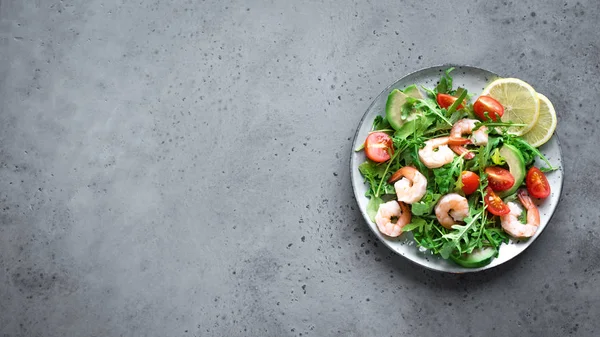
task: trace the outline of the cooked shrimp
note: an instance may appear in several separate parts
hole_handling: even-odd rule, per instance
[[[486,126],[481,126],[478,130],[474,131],[472,130],[476,127],[476,123],[480,121],[473,119],[466,119],[466,118],[458,121],[454,124],[450,132],[450,138],[454,140],[459,139],[465,134],[472,134],[471,141],[474,145],[486,145],[488,141],[488,131]]]
[[[478,130],[474,131],[473,130],[476,126],[477,119],[461,119],[454,124],[450,132],[449,142],[452,150],[459,155],[465,153],[464,158],[466,159],[470,159],[474,158],[474,154],[461,145],[472,143],[475,145],[486,145],[488,141],[487,127],[481,126]],[[462,138],[463,134],[472,134],[471,139]]]
[[[380,205],[375,218],[377,226],[381,233],[390,237],[398,237],[402,232],[402,228],[411,221],[411,213],[409,207],[404,203],[393,200],[388,202],[387,202]]]
[[[420,201],[426,192],[427,184],[427,180],[424,175],[419,172],[415,167],[409,166],[405,166],[394,173],[388,180],[389,183],[394,183],[394,187],[399,201],[410,204]]]
[[[522,189],[517,193],[520,201],[527,211],[527,223],[525,224],[521,223],[518,218],[521,214],[523,210],[518,204],[511,202],[507,202],[510,209],[510,213],[501,217],[501,225],[505,232],[516,238],[524,238],[533,236],[539,227],[540,221],[540,217],[538,208],[533,202],[526,191]]]
[[[462,221],[469,213],[469,209],[468,202],[466,198],[456,193],[451,193],[442,197],[438,202],[435,208],[436,216],[441,225],[448,229],[452,229],[452,225],[456,224],[458,221]]]
[[[448,143],[449,137],[440,137],[438,138],[431,139],[425,142],[425,147],[418,151],[420,160],[424,163],[423,164],[429,168],[437,168],[449,163],[453,161],[454,157],[454,152],[448,147]]]

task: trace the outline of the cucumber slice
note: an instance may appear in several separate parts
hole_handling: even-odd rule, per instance
[[[463,254],[457,257],[451,255],[450,258],[456,263],[461,266],[468,268],[475,268],[484,266],[490,263],[493,258],[498,254],[495,248],[489,247],[479,249],[475,249],[471,254]]]
[[[504,144],[499,151],[500,155],[504,158],[509,168],[510,173],[514,177],[515,181],[513,186],[508,190],[498,193],[499,197],[503,198],[512,194],[514,194],[521,185],[526,175],[526,170],[525,161],[521,153],[517,148],[513,146],[508,144]]]
[[[406,102],[407,98],[410,97],[419,99],[423,99],[423,97],[416,85],[412,85],[405,88],[403,92],[395,88],[389,95],[386,104],[386,118],[390,124],[395,130],[399,130],[402,126],[402,125],[408,121],[415,119],[414,110],[406,119],[402,119],[402,107]]]

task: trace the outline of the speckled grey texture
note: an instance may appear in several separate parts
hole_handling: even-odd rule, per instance
[[[545,3],[537,1],[476,1],[464,6],[438,1],[200,1],[0,0],[0,336],[414,336],[452,335],[471,336],[597,336],[600,332],[600,249],[597,157],[600,79],[600,6],[593,0]],[[441,63],[469,64],[526,80],[552,100],[560,116],[557,132],[563,146],[565,175],[563,197],[556,214],[542,236],[523,255],[496,269],[472,275],[451,275],[427,271],[392,253],[374,239],[355,204],[349,179],[350,140],[369,102],[386,86],[410,71]]]

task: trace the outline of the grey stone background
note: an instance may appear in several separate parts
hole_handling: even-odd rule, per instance
[[[600,332],[600,274],[597,131],[600,66],[600,1],[481,1],[449,3],[442,1],[206,1],[0,0],[0,336],[491,336],[597,336]],[[525,254],[493,270],[470,275],[451,275],[425,270],[388,251],[371,236],[352,195],[348,168],[352,136],[371,99],[389,84],[411,71],[445,62],[473,65],[528,81],[553,101],[559,116],[558,134],[563,148],[565,177],[562,199],[551,224]]]

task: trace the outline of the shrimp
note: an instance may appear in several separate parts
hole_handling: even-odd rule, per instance
[[[394,183],[394,187],[396,192],[398,201],[410,204],[420,201],[426,192],[427,184],[427,180],[424,175],[419,172],[415,167],[409,166],[405,166],[394,173],[388,180],[389,184]]]
[[[420,160],[424,163],[423,164],[429,168],[437,168],[449,163],[453,161],[454,157],[454,153],[448,146],[449,137],[441,137],[437,138],[431,139],[425,142],[425,147],[418,151]]]
[[[450,132],[449,143],[452,150],[459,155],[465,153],[464,158],[466,159],[470,159],[474,158],[474,154],[461,145],[463,145],[471,143],[475,145],[486,145],[488,141],[487,127],[481,126],[478,130],[474,131],[473,130],[476,126],[476,122],[480,122],[478,120],[465,118],[458,121],[454,124]],[[462,134],[472,134],[471,140],[462,138]]]
[[[457,222],[462,220],[469,215],[469,209],[468,202],[466,198],[456,193],[451,193],[442,197],[438,202],[435,208],[436,217],[442,226],[448,229],[452,229],[452,225],[456,224]]]
[[[487,126],[481,126],[478,130],[474,131],[472,130],[476,127],[476,123],[480,121],[473,119],[466,119],[466,118],[458,121],[454,124],[450,132],[450,138],[455,140],[462,138],[462,134],[472,134],[471,140],[474,145],[486,145],[488,141]]]
[[[537,230],[540,224],[540,218],[539,211],[537,207],[529,196],[526,190],[521,189],[518,193],[518,198],[527,211],[527,223],[525,224],[521,223],[518,218],[521,214],[523,210],[518,204],[511,202],[507,202],[510,209],[510,213],[501,217],[501,225],[505,232],[515,238],[525,238],[533,236]]]
[[[375,219],[378,228],[381,233],[390,237],[399,237],[402,233],[402,228],[411,221],[411,213],[409,207],[404,203],[393,200],[388,202],[381,204],[378,209]]]

